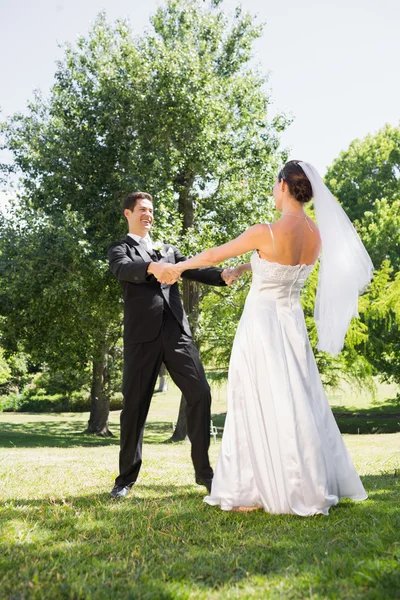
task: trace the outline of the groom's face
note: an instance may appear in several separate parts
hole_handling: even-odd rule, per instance
[[[137,234],[143,237],[150,231],[154,220],[153,213],[153,205],[151,201],[147,199],[138,199],[132,212],[127,208],[124,213],[129,225],[129,232]]]

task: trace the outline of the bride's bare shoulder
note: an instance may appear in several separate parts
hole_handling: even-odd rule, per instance
[[[253,225],[248,229],[252,234],[256,236],[263,235],[268,231],[269,225],[270,224],[264,223],[260,223]]]

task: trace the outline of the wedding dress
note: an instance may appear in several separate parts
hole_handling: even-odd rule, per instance
[[[204,501],[211,505],[219,505],[225,511],[237,506],[260,507],[272,514],[288,513],[303,516],[324,514],[343,497],[359,500],[367,499],[367,495],[349,455],[328,403],[308,338],[300,297],[300,292],[314,265],[284,265],[262,259],[255,251],[251,259],[253,279],[234,341],[229,369],[228,388],[228,409],[220,452],[215,471],[211,493]]]

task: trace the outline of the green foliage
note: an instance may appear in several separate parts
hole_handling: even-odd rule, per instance
[[[123,190],[146,189],[155,196],[156,226],[178,240],[183,227],[184,203],[181,193],[183,187],[192,199],[197,221],[206,221],[228,229],[225,235],[232,236],[238,218],[257,221],[260,215],[254,213],[254,204],[262,212],[281,156],[278,152],[278,133],[285,128],[287,121],[281,116],[270,122],[267,115],[269,100],[263,88],[264,79],[248,67],[252,42],[262,33],[250,17],[238,10],[231,25],[221,10],[208,10],[194,0],[167,2],[152,19],[154,31],[134,40],[126,23],[119,21],[113,26],[107,24],[104,14],[99,16],[89,37],[80,39],[76,48],[67,47],[64,61],[60,63],[50,99],[47,103],[39,97],[30,106],[30,116],[16,115],[5,128],[5,134],[23,178],[24,187],[33,206],[52,214],[72,207],[84,221],[92,245],[99,244],[102,256],[105,241],[119,238],[124,232],[117,195]]]
[[[366,296],[362,308],[362,317],[368,329],[368,337],[366,342],[360,345],[360,349],[374,369],[375,373],[379,374],[382,380],[400,383],[400,317],[398,296],[399,292],[399,274],[392,280],[393,269],[387,259],[382,264],[381,269],[374,274],[374,279]]]
[[[90,369],[83,372],[66,368],[61,372],[42,370],[30,376],[21,377],[17,378],[18,385],[8,386],[8,394],[0,395],[0,411],[43,412],[88,411],[90,403],[89,398]]]
[[[35,367],[29,363],[27,356],[20,352],[14,353],[7,352],[4,348],[0,348],[0,374],[2,374],[2,378],[0,380],[0,397],[5,396],[10,392],[16,392],[30,380],[31,376],[31,372]]]
[[[384,295],[376,301],[375,305],[378,309],[383,310],[384,314],[390,311],[395,315],[398,323],[400,320],[400,272],[397,272],[395,277],[386,288]]]
[[[328,170],[324,180],[334,195],[338,198],[352,221],[363,219],[366,212],[375,210],[375,204],[377,200],[387,199],[390,204],[400,197],[400,129],[386,124],[377,134],[366,136],[363,140],[356,139],[350,144],[349,149],[341,153]]]
[[[96,358],[96,350],[105,334],[104,330],[114,321],[117,327],[119,323],[118,297],[105,259],[99,260],[88,241],[86,231],[78,213],[66,210],[49,217],[43,211],[15,208],[5,223],[0,239],[0,269],[2,284],[0,292],[0,307],[2,315],[6,317],[2,325],[2,345],[10,352],[16,352],[21,344],[34,362],[48,364],[53,369],[85,369],[88,361]]]
[[[369,253],[376,269],[380,268],[384,260],[389,260],[394,269],[398,270],[400,266],[400,192],[396,198],[391,198],[390,201],[384,198],[376,201],[372,211],[366,211],[361,222],[356,222],[356,226],[359,234]]]
[[[11,369],[9,365],[4,356],[4,352],[2,348],[0,348],[0,385],[1,385],[7,382],[11,377]]]

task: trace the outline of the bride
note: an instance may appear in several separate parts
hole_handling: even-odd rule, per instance
[[[315,314],[319,337],[318,348],[336,354],[341,350],[351,318],[357,315],[358,296],[372,279],[373,265],[356,232],[342,209],[326,187],[314,167],[305,162],[289,161],[279,173],[273,189],[276,207],[283,214],[276,223],[253,225],[236,239],[219,247],[209,249],[174,267],[177,275],[188,269],[218,264],[227,259],[254,250],[249,264],[237,268],[241,271],[252,269],[252,282],[233,345],[228,376],[228,409],[221,447],[210,494],[204,499],[208,504],[218,505],[224,510],[253,510],[261,508],[272,514],[288,513],[303,516],[324,514],[343,497],[359,500],[367,499],[367,495],[346,448],[331,411],[322,385],[308,337],[300,299],[300,292],[322,249]],[[313,196],[318,226],[304,213],[304,206]]]

